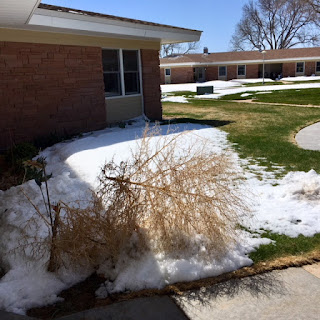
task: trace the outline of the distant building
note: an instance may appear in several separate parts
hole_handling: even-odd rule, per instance
[[[269,50],[261,52],[257,51],[249,51],[209,53],[207,48],[204,48],[204,53],[200,54],[191,54],[179,55],[160,59],[161,74],[160,75],[161,83],[180,83],[201,82],[213,80],[222,80],[259,78],[263,78],[263,64],[264,66],[264,74],[266,78],[275,79],[279,77],[287,77],[320,75],[320,47],[303,48],[276,50]]]

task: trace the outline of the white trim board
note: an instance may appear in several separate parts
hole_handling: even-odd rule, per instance
[[[76,34],[97,35],[101,36],[103,35],[112,37],[117,36],[122,36],[131,37],[139,39],[155,39],[163,43],[169,43],[190,42],[199,40],[202,32],[198,31],[160,26],[136,23],[107,18],[96,17],[85,15],[55,11],[37,8],[29,23],[29,27],[41,27],[41,30],[47,30],[59,32],[64,31],[71,31],[71,33]]]
[[[41,0],[0,0],[0,25],[5,25],[9,26],[16,25],[20,25],[28,23],[33,13],[38,6]]]
[[[206,66],[235,65],[241,65],[246,64],[244,65],[253,64],[263,64],[263,59],[258,59],[260,60],[249,60],[229,61],[207,62],[206,63],[202,62],[197,62],[199,63],[194,62],[178,63],[168,63],[160,64],[161,69],[162,68],[173,67],[197,67],[202,66],[206,67]],[[265,59],[264,62],[265,64],[278,63],[294,62],[311,61],[320,61],[320,56],[316,56],[314,57],[302,57],[283,59]]]

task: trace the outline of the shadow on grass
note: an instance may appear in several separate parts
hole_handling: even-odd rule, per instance
[[[277,274],[278,273],[270,272],[248,277],[240,279],[231,279],[225,282],[222,282],[212,286],[204,287],[199,290],[194,290],[186,292],[181,296],[175,296],[176,301],[180,304],[192,304],[192,302],[196,302],[202,305],[207,305],[219,302],[219,298],[227,297],[229,299],[239,296],[243,293],[245,294],[244,299],[246,299],[248,293],[255,298],[262,297],[281,296],[287,293],[287,289],[284,283]]]
[[[204,125],[208,125],[214,127],[221,127],[229,124],[234,122],[235,121],[216,120],[212,120],[206,119],[202,120],[191,118],[177,118],[173,119],[163,120],[160,125],[177,124],[186,123],[190,123]]]

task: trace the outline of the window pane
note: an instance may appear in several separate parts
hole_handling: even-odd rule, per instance
[[[244,76],[245,74],[245,65],[239,65],[238,68],[238,75],[240,76]]]
[[[320,72],[320,62],[316,62],[316,72]]]
[[[134,50],[123,50],[123,57],[124,71],[138,71],[138,52]]]
[[[298,62],[296,66],[296,72],[299,73],[303,73],[304,71],[304,63],[302,62]]]
[[[165,69],[165,74],[166,76],[170,76],[171,74],[171,69]]]
[[[120,75],[120,73],[104,73],[104,77],[105,91],[107,96],[116,96],[121,95]]]
[[[219,76],[226,76],[226,66],[220,66],[219,69]]]
[[[119,71],[119,54],[118,50],[103,50],[102,53],[103,66],[103,70],[106,72],[111,71]]]
[[[136,94],[140,93],[139,76],[138,72],[127,72],[124,74],[125,88],[125,94],[128,95],[132,94]]]

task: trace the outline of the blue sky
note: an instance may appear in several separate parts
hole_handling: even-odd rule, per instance
[[[203,32],[198,51],[202,51],[203,47],[207,46],[210,52],[219,52],[230,51],[229,42],[235,28],[236,23],[241,19],[242,6],[249,0],[202,0],[198,2],[194,0],[164,0],[160,1],[150,0],[120,0],[116,1],[100,0],[42,0],[42,3],[46,3],[56,5],[120,16],[166,24],[193,29],[202,30]]]

